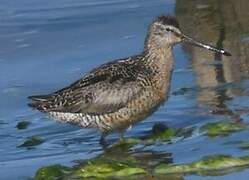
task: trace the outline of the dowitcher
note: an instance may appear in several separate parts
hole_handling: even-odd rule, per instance
[[[158,16],[149,27],[143,50],[141,54],[117,60],[104,64],[97,68],[91,71],[83,77],[69,86],[48,95],[31,96],[32,101],[29,105],[43,112],[47,113],[53,118],[59,121],[74,124],[84,128],[98,128],[102,133],[101,140],[103,143],[105,135],[114,130],[122,132],[131,125],[145,118],[154,112],[161,104],[167,100],[169,95],[172,72],[174,63],[173,52],[172,50],[174,45],[181,42],[186,42],[230,57],[230,54],[222,49],[218,49],[212,46],[201,43],[183,34],[176,19],[170,16]]]

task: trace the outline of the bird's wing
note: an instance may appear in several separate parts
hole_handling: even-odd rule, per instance
[[[113,112],[123,107],[131,100],[138,95],[143,88],[137,80],[141,74],[141,72],[145,72],[145,68],[143,67],[135,61],[128,60],[124,61],[113,62],[103,65],[96,69],[92,71],[87,75],[81,79],[69,86],[52,94],[44,96],[34,96],[30,98],[34,101],[30,104],[40,110],[47,111],[70,112],[78,113],[76,112],[99,114]]]

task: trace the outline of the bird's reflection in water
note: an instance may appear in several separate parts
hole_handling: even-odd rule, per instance
[[[185,45],[184,49],[190,57],[192,63],[192,67],[196,74],[196,78],[197,84],[200,90],[197,94],[197,103],[209,107],[211,114],[222,115],[233,121],[241,121],[241,111],[230,108],[227,104],[235,98],[233,97],[249,95],[241,85],[241,84],[249,78],[249,43],[242,40],[244,37],[248,36],[249,30],[249,18],[244,18],[249,16],[248,10],[249,5],[247,0],[240,0],[236,1],[228,0],[216,0],[218,1],[209,0],[203,1],[191,0],[187,3],[183,0],[176,0],[176,15],[179,21],[182,25],[183,31],[198,39],[209,39],[210,43],[220,48],[225,47],[231,51],[232,55],[231,57],[220,56],[218,53],[206,53],[199,49]]]

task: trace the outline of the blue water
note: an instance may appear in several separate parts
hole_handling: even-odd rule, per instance
[[[0,179],[25,179],[33,176],[39,167],[58,163],[66,165],[73,165],[75,160],[84,160],[103,153],[102,149],[98,142],[100,135],[96,130],[80,128],[66,124],[60,124],[51,120],[47,116],[32,109],[27,106],[28,101],[27,96],[52,92],[68,85],[96,66],[111,60],[136,54],[142,51],[144,40],[149,23],[158,15],[165,14],[174,14],[177,3],[173,0],[137,0],[133,1],[129,0],[56,0],[52,1],[44,0],[31,1],[33,0],[17,1],[1,0],[0,13],[0,147]],[[203,89],[202,85],[198,84],[198,71],[192,61],[194,52],[190,53],[186,47],[179,45],[174,48],[176,61],[172,84],[172,92],[187,87],[191,89],[188,93],[181,95],[171,95],[170,100],[154,114],[143,122],[139,123],[126,133],[127,138],[145,135],[156,122],[161,122],[171,127],[178,127],[199,126],[207,122],[212,122],[218,120],[234,118],[225,114],[214,114],[210,113],[213,109],[212,103],[213,99],[206,97],[204,101],[200,101],[201,94],[207,91],[222,97],[218,92],[223,88],[231,99],[223,102],[233,113],[238,110],[238,114],[246,123],[248,119],[248,113],[241,110],[247,110],[249,105],[248,90],[249,84],[247,71],[241,77],[223,82]],[[189,138],[170,145],[156,145],[148,148],[157,151],[171,152],[175,163],[188,162],[199,159],[205,155],[216,154],[244,155],[247,153],[232,145],[223,146],[224,142],[229,142],[248,139],[249,130],[235,133],[227,137],[211,139],[197,132]],[[232,179],[237,178],[246,179],[249,170],[239,172],[220,177],[187,176],[184,178],[190,180],[201,179]],[[43,143],[31,149],[19,146],[28,138],[37,134],[43,138]],[[31,123],[27,129],[21,130],[16,128],[17,122],[26,121]],[[116,141],[119,135],[114,133],[107,137],[109,141]],[[247,31],[240,35],[242,40],[249,36]],[[225,59],[225,66],[230,59]],[[198,52],[203,50],[193,49]],[[249,54],[248,50],[244,54]],[[248,45],[247,41],[243,42]]]

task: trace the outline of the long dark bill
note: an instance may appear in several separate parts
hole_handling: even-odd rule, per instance
[[[207,49],[211,51],[212,51],[223,54],[223,55],[227,56],[231,56],[232,55],[228,52],[222,49],[219,49],[213,46],[204,44],[193,39],[185,35],[183,35],[183,39],[184,41],[193,45]]]

